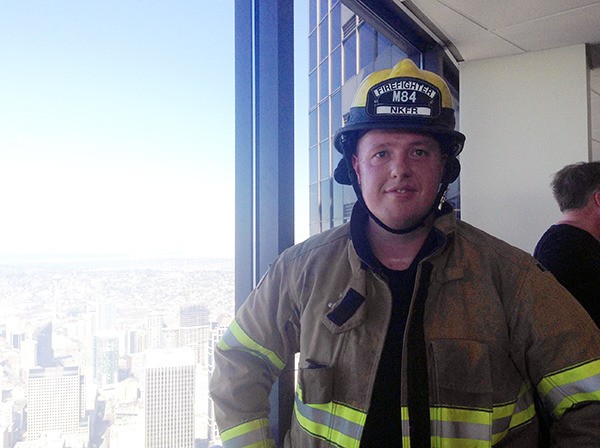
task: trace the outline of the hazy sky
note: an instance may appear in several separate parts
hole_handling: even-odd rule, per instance
[[[41,254],[150,256],[179,255],[209,257],[234,255],[234,40],[233,1],[184,0],[172,1],[23,0],[0,3],[0,231],[0,259]],[[300,214],[308,205],[302,197],[308,186],[303,174],[304,158],[301,154],[298,181]],[[306,71],[302,54],[299,66],[302,75],[299,88],[304,86]],[[297,34],[306,40],[306,26],[301,26]],[[302,153],[306,152],[302,125]],[[304,108],[304,94],[297,107]]]

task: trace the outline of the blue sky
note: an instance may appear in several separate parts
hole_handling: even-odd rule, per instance
[[[217,2],[182,0],[177,2],[159,1],[26,0],[0,3],[0,211],[0,259],[41,255],[91,256],[95,255],[231,257],[234,245],[234,40],[233,1]],[[306,91],[307,68],[305,10],[297,9],[299,47],[297,88],[300,92],[296,113],[298,121],[297,234],[301,240],[307,232]]]

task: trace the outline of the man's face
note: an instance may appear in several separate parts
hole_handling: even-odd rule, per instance
[[[434,138],[425,134],[394,130],[370,130],[358,140],[356,152],[352,160],[366,205],[383,223],[392,228],[404,228],[417,224],[431,208],[436,197],[445,166],[446,156],[442,154],[439,144]]]

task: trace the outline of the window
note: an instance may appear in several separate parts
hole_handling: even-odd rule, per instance
[[[344,60],[344,82],[356,75],[356,61],[357,63],[356,54],[357,49],[356,46],[356,32],[351,33],[344,41],[343,45],[344,53],[343,52]]]
[[[360,69],[371,63],[375,60],[376,52],[376,46],[377,42],[376,33],[372,26],[364,22],[359,29],[360,43],[359,47],[360,59]]]
[[[207,390],[209,341],[230,319],[233,312],[234,200],[234,137],[233,2],[213,4],[184,0],[176,5],[159,0],[139,6],[126,2],[71,2],[60,4],[18,2],[4,5],[0,17],[0,53],[4,69],[0,71],[0,148],[0,201],[3,210],[0,225],[0,324],[2,353],[12,353],[4,368],[16,373],[11,380],[12,397],[5,396],[6,440],[23,436],[32,445],[39,436],[57,428],[84,444],[90,439],[116,447],[131,446],[126,437],[138,430],[138,441],[147,435],[137,421],[145,414],[155,416],[147,429],[176,424],[169,447],[206,443],[210,437]],[[107,417],[106,396],[114,397],[113,425],[88,425],[88,416]],[[154,372],[146,364],[150,350],[160,351],[160,361],[171,360]],[[90,404],[85,391],[99,390],[99,399]],[[24,432],[25,413],[29,420],[29,432]]]

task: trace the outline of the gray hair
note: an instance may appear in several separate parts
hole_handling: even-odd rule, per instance
[[[600,162],[582,162],[574,164],[567,165],[556,173],[551,184],[553,193],[561,211],[572,210],[583,208],[588,202],[591,195],[600,189]]]

